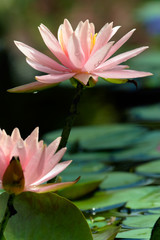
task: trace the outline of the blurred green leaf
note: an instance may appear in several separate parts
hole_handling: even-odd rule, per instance
[[[92,238],[90,230],[86,221],[82,214],[76,206],[66,199],[59,196],[55,194],[50,193],[44,194],[39,194],[27,192],[28,193],[23,193],[17,196],[14,203],[14,206],[17,212],[17,214],[11,217],[6,227],[4,235],[6,238],[6,240],[16,239],[17,240],[23,239],[24,240],[34,239],[35,240],[47,239],[54,240],[56,239],[61,240],[69,240],[73,239],[80,240],[90,240],[94,238]]]
[[[120,227],[107,226],[105,231],[99,232],[95,234],[93,234],[93,239],[96,240],[114,240],[115,238],[115,237],[119,231],[120,229]]]

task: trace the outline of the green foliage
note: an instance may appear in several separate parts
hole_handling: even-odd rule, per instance
[[[158,186],[160,177],[160,151],[158,146],[160,145],[160,130],[150,130],[144,127],[138,127],[132,124],[114,124],[105,126],[77,127],[73,129],[69,141],[67,154],[64,156],[64,160],[73,159],[73,163],[63,172],[62,177],[63,181],[68,181],[72,177],[76,177],[81,176],[81,180],[70,189],[65,189],[59,193],[75,201],[74,204],[83,211],[85,215],[93,234],[94,239],[106,240],[108,236],[114,228],[122,224],[121,230],[117,228],[119,233],[115,231],[110,239],[114,239],[115,237],[127,239],[141,239],[149,240],[153,226],[159,216],[160,210],[160,187]],[[54,138],[60,135],[61,130],[57,130],[44,136],[47,143]],[[152,107],[149,111],[151,113]],[[154,113],[156,114],[156,107]]]
[[[21,240],[19,239],[27,240],[31,239],[38,240],[44,239],[57,240],[69,240],[73,239],[82,240],[91,240],[92,238],[90,230],[84,217],[76,206],[66,199],[59,196],[55,194],[50,193],[44,194],[37,194],[28,192],[21,194],[16,197],[14,202],[14,206],[17,212],[9,221],[5,230],[4,235],[7,240]]]

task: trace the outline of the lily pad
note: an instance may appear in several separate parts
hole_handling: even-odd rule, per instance
[[[153,104],[155,105],[150,105],[137,107],[133,108],[128,111],[130,119],[134,120],[135,121],[141,121],[146,122],[144,121],[149,122],[147,121],[152,122],[150,121],[155,122],[160,121],[160,104]]]
[[[160,178],[160,160],[155,160],[157,161],[154,161],[147,163],[141,165],[136,168],[136,172],[145,176],[148,176],[156,178]]]
[[[159,202],[160,196],[160,187],[154,186],[144,186],[146,187],[133,188],[129,189],[125,189],[114,191],[102,191],[96,192],[93,196],[89,197],[84,200],[74,201],[74,202],[79,208],[83,210],[100,208],[120,203],[125,203],[126,201],[126,206],[130,208],[136,209],[141,208],[147,208],[160,207],[160,200]]]
[[[145,132],[146,130],[145,128],[134,126],[136,125],[128,124],[113,124],[111,125],[83,127],[77,127],[73,128],[69,139],[69,145],[68,143],[69,148],[73,146],[73,144],[78,144],[79,147],[83,149],[90,150],[99,150],[106,149],[121,148],[125,146],[128,146],[132,144],[137,140],[139,136]],[[49,133],[44,136],[44,139],[47,144],[57,137],[61,135],[62,130],[59,130]],[[123,134],[123,139],[122,137]]]
[[[137,182],[143,179],[143,177],[141,176],[139,176],[133,173],[123,172],[112,172],[108,173],[106,178],[100,185],[100,189],[108,189],[122,187],[131,187],[131,183],[132,184],[134,185]]]
[[[110,155],[112,155],[108,152],[76,152],[78,153],[69,154],[71,153],[66,153],[64,156],[64,160],[72,159],[78,164],[77,162],[92,162],[96,163],[97,166],[97,163],[102,162],[106,162],[104,163],[110,162]]]
[[[81,198],[81,197],[86,195],[96,190],[104,179],[106,178],[107,174],[105,173],[97,173],[91,174],[87,173],[87,174],[84,173],[80,175],[81,177],[79,181],[74,185],[65,189],[58,191],[59,194],[65,197],[70,199],[71,200]],[[70,175],[63,174],[62,177],[62,178],[64,181],[68,181]],[[71,175],[75,177],[76,177],[74,172],[74,174]]]
[[[137,229],[124,231],[117,234],[117,238],[119,239],[123,238],[122,239],[132,240],[130,239],[143,240],[149,240],[150,238],[151,232],[151,228],[147,228],[145,229]]]
[[[42,240],[46,239],[55,240],[55,239],[64,240],[64,235],[66,240],[76,239],[79,240],[91,240],[93,239],[88,225],[83,215],[76,206],[66,199],[59,196],[55,194],[50,193],[44,194],[39,194],[27,192],[19,195],[15,199],[14,206],[17,212],[18,213],[10,218],[5,230],[4,235],[7,240],[11,239],[22,240],[20,239],[26,240],[31,239],[38,240]]]
[[[115,237],[119,231],[120,229],[120,227],[114,226],[107,226],[105,229],[105,231],[102,231],[95,234],[93,234],[93,240],[114,240],[115,238]]]
[[[137,228],[152,228],[159,217],[159,214],[148,214],[150,215],[146,215],[127,217],[127,219],[123,221],[123,224],[130,227]]]

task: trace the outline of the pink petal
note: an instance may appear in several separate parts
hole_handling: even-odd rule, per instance
[[[68,41],[70,37],[73,32],[72,26],[71,26],[70,22],[66,19],[65,19],[63,24],[61,24],[58,30],[58,39],[61,46],[65,54],[68,56],[67,48],[68,42]]]
[[[66,188],[71,186],[79,181],[80,177],[75,180],[76,181],[71,182],[55,183],[45,184],[37,186],[29,186],[29,187],[24,190],[26,191],[30,191],[34,192],[41,193],[47,192],[54,191],[54,192],[61,189]]]
[[[93,55],[96,51],[104,46],[108,41],[110,37],[111,36],[113,23],[108,24],[108,22],[105,26],[104,24],[104,27],[101,29],[96,38],[96,42],[92,51],[91,55]]]
[[[49,159],[53,156],[57,149],[60,143],[61,139],[61,137],[56,138],[51,144],[50,142],[50,144],[47,148],[47,158]]]
[[[27,160],[27,156],[26,147],[24,141],[21,139],[20,138],[16,144],[15,144],[13,149],[12,150],[10,154],[11,154],[10,159],[14,156],[18,156],[19,157],[22,168],[24,171],[24,167]]]
[[[148,72],[144,72],[132,70],[116,70],[112,69],[114,70],[110,70],[103,72],[96,72],[96,75],[100,76],[98,77],[107,78],[114,78],[119,79],[132,78],[136,78],[148,76],[154,75],[152,73]]]
[[[88,20],[86,20],[83,25],[80,32],[80,40],[81,46],[85,55],[85,59],[89,59],[88,58],[90,54],[91,38],[91,34],[90,25]]]
[[[67,50],[68,41],[71,36],[73,32],[73,31],[72,27],[70,23],[67,19],[64,19],[64,24],[62,26],[62,32],[63,40],[66,48]]]
[[[125,43],[132,35],[136,29],[134,29],[132,30],[122,37],[119,41],[114,44],[108,53],[105,59],[105,60],[109,58],[111,56]]]
[[[129,51],[126,52],[118,55],[114,57],[113,57],[100,65],[97,69],[97,70],[101,70],[100,69],[104,71],[110,69],[123,62],[127,61],[127,60],[136,56],[148,48],[147,45],[146,47],[142,47]]]
[[[90,23],[90,27],[92,35],[93,37],[95,34],[95,27],[93,23]]]
[[[58,164],[49,172],[47,174],[37,181],[33,182],[29,184],[26,185],[38,185],[47,181],[55,177],[56,176],[66,168],[72,161],[73,160],[68,160],[70,161],[65,161]]]
[[[114,42],[110,42],[108,43],[100,49],[95,52],[95,54],[90,57],[84,66],[84,72],[87,71],[85,72],[90,72],[98,67],[101,63],[110,49],[113,43]]]
[[[87,85],[88,82],[90,77],[91,77],[91,75],[86,73],[81,73],[77,74],[73,77],[76,79],[82,83],[82,84]]]
[[[108,40],[108,41],[114,36],[121,26],[115,26],[117,27],[113,27],[112,30],[111,34]]]
[[[14,142],[17,142],[20,138],[21,140],[21,137],[20,132],[18,128],[16,128],[12,131],[11,138]]]
[[[36,127],[29,136],[25,139],[26,143],[26,144],[31,145],[32,145],[32,144],[35,139],[38,143],[39,133],[39,127]]]
[[[29,93],[39,91],[50,87],[54,87],[58,85],[58,83],[52,84],[37,82],[38,81],[31,83],[16,87],[12,88],[13,89],[9,89],[6,91],[13,93]]]
[[[23,54],[32,61],[53,69],[59,71],[66,71],[66,68],[55,61],[44,54],[25,44],[20,42],[15,41],[15,43],[16,45]]]
[[[57,83],[63,82],[65,80],[69,79],[75,75],[75,73],[65,73],[61,74],[63,73],[59,73],[57,74],[48,74],[50,75],[37,76],[35,77],[37,81],[44,83],[54,84]]]
[[[50,158],[47,156],[45,160],[45,164],[44,165],[42,175],[38,178],[41,178],[52,170],[58,163],[63,157],[65,153],[67,148],[63,148],[61,149],[54,155],[50,156]]]
[[[41,160],[42,161],[46,160],[41,157],[44,156],[45,147],[42,148],[35,152],[31,158],[28,158],[28,162],[26,166],[25,165],[24,173],[25,181],[25,185],[27,186],[31,184],[36,181],[39,177],[39,172],[37,170],[38,166]]]
[[[10,156],[10,154],[13,148],[14,144],[10,136],[7,135],[3,140],[4,141],[0,144],[3,145],[3,151],[5,156],[8,156],[8,158],[6,158],[7,164],[9,164],[9,160],[10,161],[12,156]]]
[[[57,71],[53,69],[40,64],[33,61],[27,58],[26,60],[29,65],[33,68],[39,71],[52,74],[56,73],[60,73],[58,72],[63,73],[61,71]]]
[[[84,22],[80,21],[77,26],[75,30],[76,37],[77,35],[79,38],[81,30],[84,24]]]
[[[39,30],[44,42],[46,45],[50,50],[57,58],[58,59],[59,59],[62,64],[69,68],[72,67],[68,58],[65,54],[56,38],[55,37],[49,30],[47,27],[42,24],[41,24],[39,28]],[[65,70],[65,68],[62,69]]]
[[[80,69],[83,65],[85,60],[85,56],[81,47],[79,40],[75,34],[76,33],[73,33],[68,42],[67,50],[68,52],[69,58],[71,62],[75,68],[76,69]]]
[[[6,161],[6,157],[5,157],[4,153],[0,147],[0,180],[2,180],[3,175],[9,163],[10,162]]]

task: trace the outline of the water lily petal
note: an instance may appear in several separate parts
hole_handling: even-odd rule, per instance
[[[113,27],[112,30],[112,31],[109,37],[108,41],[114,36],[121,26],[115,26],[117,27]]]
[[[16,45],[19,49],[26,57],[35,62],[45,66],[49,68],[51,68],[58,71],[65,71],[66,69],[66,68],[55,61],[44,54],[29,46],[23,43],[16,41],[15,42]]]
[[[41,178],[53,169],[58,163],[62,158],[65,153],[67,148],[63,148],[61,149],[56,153],[49,158],[48,155],[45,161],[43,170],[42,175],[38,178]]]
[[[103,71],[105,72],[101,72],[95,73],[99,76],[103,78],[115,78],[119,79],[132,78],[137,78],[141,77],[150,76],[153,74],[149,72],[144,72],[132,70],[116,70],[112,69],[114,70]]]
[[[44,83],[54,84],[55,83],[59,83],[65,80],[69,79],[75,75],[75,73],[59,73],[55,74],[50,74],[41,76],[37,76],[35,77],[37,81]]]
[[[85,60],[85,56],[82,49],[80,42],[75,33],[73,33],[68,42],[67,51],[68,49],[69,58],[71,62],[74,66],[76,69],[80,69],[83,65]]]
[[[104,60],[104,61],[114,54],[126,41],[130,38],[136,29],[134,29],[132,30],[125,35],[118,41],[114,44],[108,53],[105,59]]]
[[[90,57],[84,66],[84,71],[89,72],[90,72],[98,67],[101,63],[110,49],[113,44],[113,42],[110,42],[108,43],[100,49],[95,52],[95,54]]]
[[[96,41],[94,47],[92,51],[91,56],[99,49],[103,47],[108,41],[110,37],[111,36],[113,23],[107,24],[109,23],[105,24],[99,32],[96,38]]]
[[[58,73],[61,73],[61,71],[58,71],[53,69],[40,64],[33,61],[27,58],[26,59],[27,63],[33,68],[37,70],[45,73],[53,74],[56,73],[54,74]],[[67,70],[66,72],[68,72]]]
[[[57,149],[60,143],[61,139],[61,137],[56,138],[52,143],[51,142],[47,148],[47,158],[49,159],[53,156]]]
[[[99,71],[100,69],[104,71],[110,69],[123,62],[127,61],[127,60],[136,56],[148,48],[147,45],[146,47],[142,47],[134,49],[135,50],[128,51],[124,53],[118,55],[114,57],[113,57],[100,65],[98,68]]]
[[[85,55],[85,60],[87,60],[89,56],[90,52],[91,40],[91,32],[90,25],[88,20],[86,20],[81,28],[80,35],[80,40],[81,46]]]
[[[82,84],[86,85],[88,83],[89,79],[91,76],[90,74],[86,73],[81,73],[77,74],[73,77],[76,79],[82,83]]]
[[[44,42],[46,45],[50,50],[57,58],[58,59],[59,59],[62,64],[68,68],[71,68],[72,66],[68,58],[65,54],[60,45],[58,41],[55,37],[45,25],[41,24],[39,28],[39,30]]]
[[[14,142],[17,142],[20,138],[21,140],[21,137],[20,132],[18,128],[16,128],[12,131],[11,138]]]
[[[49,192],[54,191],[54,192],[58,190],[66,188],[71,186],[79,181],[80,177],[75,180],[76,181],[71,182],[55,183],[46,184],[35,186],[28,186],[30,187],[26,188],[26,191],[30,191],[40,193]]]
[[[9,89],[7,91],[11,93],[30,93],[34,92],[32,93],[37,93],[37,91],[43,90],[50,87],[54,87],[58,85],[58,83],[53,84],[43,83],[37,81],[35,82],[34,82],[20,86]]]
[[[61,172],[65,170],[64,169],[73,161],[72,160],[66,161],[65,161],[57,164],[52,170],[40,179],[38,181],[34,182],[33,181],[31,185],[38,185],[47,181],[50,179],[54,178],[56,176]]]

